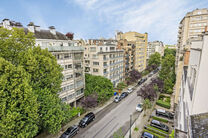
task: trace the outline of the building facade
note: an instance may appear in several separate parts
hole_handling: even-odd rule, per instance
[[[116,37],[116,38],[118,41],[122,40],[126,40],[132,42],[136,43],[135,44],[134,47],[135,45],[135,51],[134,56],[135,54],[134,63],[134,69],[140,71],[140,72],[144,70],[146,67],[147,50],[148,39],[148,35],[147,33],[143,34],[135,32],[127,32],[125,33],[121,32],[117,32]]]
[[[178,98],[180,90],[180,86],[182,78],[183,68],[183,59],[185,51],[190,49],[190,41],[191,39],[196,37],[206,30],[208,23],[208,9],[197,9],[190,12],[189,11],[181,21],[179,25],[178,34],[177,48],[176,57],[176,77],[175,98],[175,104],[179,103],[178,102]]]
[[[147,53],[147,59],[149,59],[150,55],[155,54],[153,53],[158,52],[162,57],[164,54],[164,48],[165,50],[164,45],[162,41],[154,41],[152,42],[148,42]]]
[[[85,50],[84,52],[85,66],[85,72],[93,75],[102,76],[109,79],[113,83],[114,87],[116,87],[118,83],[124,80],[124,68],[123,64],[124,56],[124,51],[122,50],[117,49],[117,41],[115,40],[94,39],[93,39],[89,39],[84,46]]]
[[[125,39],[123,40],[119,40],[118,43],[118,49],[120,49],[124,50],[124,72],[125,78],[127,78],[129,74],[129,71],[133,70],[134,68],[135,70],[135,60],[136,56],[135,52],[136,46],[135,47],[136,43],[133,41],[128,41]]]
[[[207,50],[208,44],[208,32],[207,32],[203,34],[203,35],[196,38],[192,38],[192,40],[190,40],[190,50],[186,52],[184,59],[182,77],[180,90],[180,94],[178,100],[178,104],[176,112],[176,120],[175,124],[176,130],[180,133],[177,133],[179,137],[181,132],[185,133],[186,138],[187,137],[193,138],[200,137],[207,137],[208,135],[208,109],[206,104],[208,97],[207,88],[208,90],[208,84],[207,86],[208,79],[207,75],[208,63],[208,48]]]
[[[32,22],[27,25],[27,28],[23,27],[20,23],[15,22],[8,19],[4,19],[1,25],[5,28],[10,29],[14,27],[23,28],[25,32],[26,33],[30,32],[34,33],[34,37],[36,38],[36,46],[40,46],[43,49],[47,48],[57,59],[58,64],[62,66],[63,68],[63,80],[61,86],[62,90],[58,93],[62,101],[67,103],[71,105],[72,106],[76,106],[76,102],[82,97],[84,96],[84,88],[85,84],[84,71],[83,64],[84,56],[83,58],[84,50],[81,46],[78,46],[78,43],[68,39],[65,35],[57,31],[56,31],[55,27],[51,26],[50,26],[48,30],[46,30],[40,29],[40,26],[35,25]]]

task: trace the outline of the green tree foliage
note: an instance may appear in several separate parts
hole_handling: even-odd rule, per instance
[[[104,77],[100,76],[94,76],[89,74],[85,74],[85,82],[86,86],[85,91],[85,96],[93,95],[97,95],[98,97],[97,99],[99,103],[105,102],[107,100],[112,96],[113,96],[113,85],[110,80]]]
[[[32,137],[36,135],[38,131],[38,108],[39,106],[37,100],[37,96],[33,92],[31,86],[29,85],[30,79],[30,77],[28,73],[21,67],[20,66],[16,67],[10,63],[11,62],[5,60],[2,58],[0,58],[0,137],[6,137],[4,138],[13,137]]]
[[[146,98],[143,103],[143,109],[146,113],[146,110],[151,108],[152,106],[152,105],[149,99],[147,98]]]
[[[7,30],[0,27],[0,57],[2,57],[6,60],[11,62],[15,67],[21,66],[27,73],[30,77],[27,82],[32,92],[36,95],[32,95],[34,99],[37,99],[38,106],[38,115],[32,116],[35,122],[38,123],[38,127],[39,131],[46,130],[51,133],[55,133],[60,130],[62,124],[67,121],[71,119],[71,114],[72,114],[70,106],[62,103],[58,97],[57,93],[60,89],[61,84],[63,75],[61,74],[62,68],[57,63],[56,59],[47,49],[45,50],[35,46],[35,40],[32,33],[25,34],[24,30],[15,28],[11,30]],[[27,137],[24,133],[20,134],[23,137]],[[35,130],[31,132],[34,132],[38,129],[33,129]],[[17,128],[16,130],[12,133],[16,133]],[[12,86],[7,85],[8,88]],[[2,99],[0,100],[4,100],[4,96]],[[13,101],[18,100],[18,98]],[[24,105],[27,106],[27,104]]]
[[[167,55],[171,55],[176,56],[176,49],[172,49],[166,48],[164,51],[164,57]]]
[[[148,62],[148,66],[157,65],[155,66],[159,67],[161,63],[161,56],[157,51],[156,53],[152,54],[149,59]]]
[[[126,87],[128,86],[123,82],[119,82],[116,89],[118,90],[122,90]]]
[[[164,85],[164,90],[162,90],[166,93],[170,93],[170,95],[173,91],[173,89],[175,82],[176,78],[175,71],[175,60],[174,51],[172,49],[168,49],[164,52],[166,53],[163,59],[162,60],[162,67],[160,73],[159,71],[159,76],[162,81],[163,79]],[[171,51],[173,52],[170,52]]]

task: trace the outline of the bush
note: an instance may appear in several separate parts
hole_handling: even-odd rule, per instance
[[[169,133],[160,129],[159,129],[155,127],[153,127],[149,125],[147,125],[147,128],[145,129],[147,129],[154,132],[155,133],[156,133],[163,136],[167,136]]]
[[[155,120],[162,121],[160,122],[168,123],[168,120],[154,116],[152,118]]]
[[[166,97],[165,102],[170,103],[170,97]]]
[[[147,132],[153,135],[158,137],[159,138],[165,138],[165,137],[151,131],[147,129],[144,129],[144,132]]]
[[[170,109],[171,106],[170,103],[164,102],[160,100],[159,100],[155,103],[158,105],[165,108]]]
[[[135,126],[134,131],[138,131],[138,127],[136,127]]]
[[[174,135],[175,133],[173,129],[171,133],[169,136],[169,138],[174,138]]]

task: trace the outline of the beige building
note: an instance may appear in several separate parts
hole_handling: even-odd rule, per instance
[[[84,73],[83,62],[84,58],[83,57],[84,51],[83,47],[77,46],[80,44],[75,41],[70,40],[63,34],[57,31],[56,30],[54,26],[50,26],[48,30],[44,30],[40,28],[41,27],[33,24],[35,23],[29,23],[27,27],[28,28],[23,27],[19,22],[10,21],[9,19],[4,19],[2,23],[1,24],[4,28],[11,29],[14,27],[23,28],[26,33],[30,32],[34,33],[34,37],[36,38],[36,45],[39,46],[44,49],[47,48],[57,59],[58,64],[60,64],[63,68],[63,72],[62,72],[64,77],[61,86],[62,90],[58,93],[62,101],[67,103],[71,105],[72,106],[76,106],[76,102],[82,97],[84,96],[84,90],[85,82]]]
[[[124,66],[124,70],[125,78],[128,77],[129,73],[129,71],[133,70],[134,68],[135,70],[135,55],[136,57],[135,52],[136,46],[134,45],[136,45],[135,41],[128,41],[125,39],[123,40],[119,40],[118,42],[118,46],[117,44],[118,49],[120,49],[124,50],[124,63],[123,61]]]
[[[193,38],[197,37],[200,34],[206,30],[208,23],[208,9],[197,9],[190,12],[189,11],[181,21],[179,26],[178,37],[177,49],[176,56],[176,78],[175,97],[175,104],[179,103],[178,102],[178,98],[180,90],[180,86],[182,78],[183,68],[183,58],[185,51],[190,49],[190,39]]]
[[[118,32],[116,36],[116,38],[118,41],[122,40],[126,40],[132,42],[136,43],[135,44],[135,54],[134,65],[134,69],[135,69],[141,72],[142,71],[146,68],[146,61],[147,51],[147,47],[148,41],[147,43],[148,35],[147,33],[143,34],[135,32],[128,32],[124,33],[122,32]]]
[[[94,39],[93,39],[89,39],[84,46],[85,50],[84,52],[85,66],[85,72],[94,75],[103,76],[109,79],[113,83],[114,87],[116,87],[118,83],[124,80],[124,66],[123,62],[124,58],[124,51],[119,49],[117,49],[117,41],[115,40]]]
[[[208,85],[207,86],[208,78],[207,74],[208,64],[208,48],[207,50],[208,44],[208,32],[207,32],[202,35],[198,37],[192,38],[190,41],[190,51],[187,51],[184,58],[182,77],[180,85],[180,94],[178,98],[178,105],[176,109],[176,116],[175,123],[176,133],[178,137],[183,137],[181,136],[192,138],[203,137],[207,137],[208,135],[208,105],[207,107],[208,91],[207,93]]]
[[[158,52],[162,57],[164,54],[164,48],[165,50],[164,45],[162,41],[154,41],[152,42],[148,42],[147,53],[147,59],[149,59],[150,55],[155,54],[153,53]]]

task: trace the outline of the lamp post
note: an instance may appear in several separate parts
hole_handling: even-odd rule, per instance
[[[131,138],[131,122],[132,114],[130,114],[130,129],[129,134],[129,138]]]

